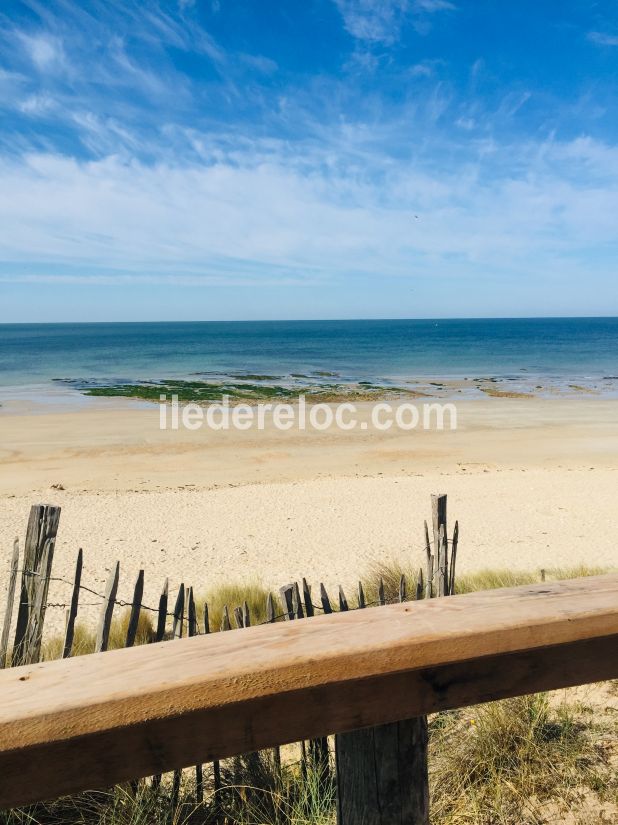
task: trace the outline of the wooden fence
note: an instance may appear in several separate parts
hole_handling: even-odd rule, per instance
[[[406,600],[404,580],[399,603],[372,610],[351,610],[341,590],[339,611],[335,613],[324,589],[321,596],[324,615],[315,616],[309,587],[284,587],[282,597],[288,619],[311,616],[311,621],[272,622],[252,628],[246,610],[234,612],[243,633],[196,634],[191,591],[186,600],[190,638],[49,662],[37,663],[35,652],[40,649],[40,607],[46,596],[45,584],[21,588],[21,629],[15,649],[26,663],[0,672],[0,805],[9,807],[198,765],[198,783],[203,763],[214,763],[215,773],[220,759],[310,739],[317,754],[325,737],[336,733],[338,808],[341,825],[428,822],[426,714],[495,699],[618,677],[618,576],[612,575],[435,599]],[[429,580],[418,577],[415,596],[452,593],[454,560],[446,538],[445,499],[434,498],[435,555],[428,538]],[[49,577],[55,515],[39,509],[29,534],[42,551],[32,555],[39,570]],[[117,587],[117,570],[111,571],[96,648],[104,651]],[[131,611],[128,636],[133,632],[141,596]],[[167,616],[167,594],[164,588],[159,616]],[[175,610],[175,636],[183,624]],[[360,589],[357,606],[365,606],[365,593]],[[275,618],[271,599],[269,618]]]

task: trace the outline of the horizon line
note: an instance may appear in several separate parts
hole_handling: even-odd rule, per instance
[[[463,321],[534,320],[618,320],[618,315],[521,315],[507,316],[499,315],[495,316],[430,316],[408,317],[365,317],[343,318],[317,318],[239,319],[235,318],[223,319],[167,319],[145,320],[78,320],[56,321],[0,321],[0,326],[26,326],[30,325],[43,326],[85,325],[134,324],[210,324],[235,323],[239,324],[300,323],[342,323],[390,321]]]

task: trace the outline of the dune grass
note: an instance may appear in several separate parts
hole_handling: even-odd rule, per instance
[[[496,568],[492,568],[457,575],[455,589],[457,594],[540,583],[543,581],[541,571],[520,571]],[[381,578],[384,585],[386,601],[397,601],[401,576],[405,576],[407,584],[407,598],[415,599],[415,585],[419,572],[418,568],[395,561],[375,564],[363,580],[363,585],[369,600],[373,601],[377,600],[378,584]],[[544,570],[545,581],[556,581],[603,574],[608,572],[606,568],[583,565],[567,567],[558,567]]]
[[[611,722],[595,730],[592,716],[576,702],[563,699],[565,692],[558,694],[538,694],[510,699],[458,711],[437,714],[430,721],[430,766],[433,821],[442,825],[487,824],[538,825],[549,822],[577,821],[578,808],[589,822],[608,822],[617,820],[591,817],[584,804],[592,800],[597,813],[605,807],[608,814],[618,800],[618,785],[608,757],[598,746],[598,740],[612,730]]]
[[[75,656],[88,654],[94,651],[96,638],[96,634],[92,627],[78,621],[75,627],[72,655]],[[121,615],[112,621],[110,632],[108,649],[112,650],[125,647],[130,613],[130,609],[126,608]],[[135,644],[145,644],[155,640],[155,629],[152,618],[154,614],[142,612],[139,618]],[[45,640],[42,649],[42,660],[51,660],[61,658],[64,640],[63,636],[55,636]]]
[[[224,584],[196,596],[196,604],[199,628],[201,633],[203,630],[204,604],[207,603],[208,609],[210,632],[220,631],[223,616],[224,605],[228,607],[232,627],[235,627],[233,612],[234,608],[241,606],[246,602],[249,608],[252,623],[257,624],[266,621],[266,607],[269,590],[256,581],[252,581],[245,583],[236,583]]]
[[[225,584],[195,598],[199,633],[204,633],[204,605],[208,603],[209,632],[219,632],[222,623],[224,606],[228,606],[232,627],[236,627],[233,612],[234,608],[247,602],[253,624],[266,621],[266,604],[269,591],[257,582]],[[72,655],[76,656],[92,653],[95,647],[96,633],[92,626],[77,622],[75,628]],[[108,649],[112,650],[125,647],[131,610],[126,607],[119,616],[113,619],[110,631]],[[141,611],[139,618],[135,645],[146,644],[155,641],[156,613]],[[42,650],[42,657],[45,661],[61,658],[64,639],[60,634],[45,640]],[[167,637],[170,636],[172,620],[170,615],[174,608],[174,602],[171,597],[168,606]],[[187,634],[186,621],[187,609],[185,604],[183,634]]]
[[[148,781],[140,782],[136,790],[125,784],[106,791],[89,792],[26,808],[0,812],[0,824],[5,825],[186,825],[235,825],[335,825],[335,784],[332,766],[327,775],[308,764],[303,770],[297,760],[276,768],[271,752],[267,751],[224,761],[221,765],[223,786],[217,794],[209,785],[203,801],[196,802],[193,770],[183,771],[178,796],[174,795],[169,776],[164,777],[159,789],[154,789]]]

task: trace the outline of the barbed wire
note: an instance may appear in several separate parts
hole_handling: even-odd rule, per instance
[[[80,583],[77,590],[86,592],[97,597],[100,602],[79,602],[78,607],[98,607],[107,602],[112,602],[116,607],[125,608],[139,607],[140,611],[145,610],[161,616],[161,609],[141,603],[135,604],[133,600],[129,601],[122,599],[111,599],[91,588]],[[386,597],[382,600],[367,601],[362,605],[350,606],[348,603],[345,609],[331,607],[329,611],[323,605],[310,603],[313,610],[324,613],[344,612],[389,604],[399,603],[399,598]],[[289,618],[296,619],[306,617],[297,615],[299,611],[292,608],[263,621],[254,623],[250,626],[260,626]],[[175,611],[165,611],[165,617],[188,625],[190,621],[183,606],[182,615]],[[60,602],[46,602],[45,609],[70,609],[73,604]],[[26,576],[43,578],[43,574],[38,571],[22,568],[18,568],[15,572]],[[50,582],[61,583],[74,588],[75,582],[58,576],[47,577]],[[307,608],[307,603],[303,599],[299,604],[304,614]],[[206,631],[198,631],[192,635],[207,635]],[[230,627],[230,629],[239,629],[245,625],[241,625],[236,628]],[[204,599],[204,603],[207,607],[208,602]],[[185,594],[189,589],[185,587]],[[232,604],[232,610],[236,607]]]

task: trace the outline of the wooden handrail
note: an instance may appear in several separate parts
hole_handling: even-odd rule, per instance
[[[241,633],[223,633],[9,669],[0,673],[0,803],[4,807],[37,801],[285,743],[336,733],[500,698],[618,677],[618,574],[477,593],[248,628]]]

